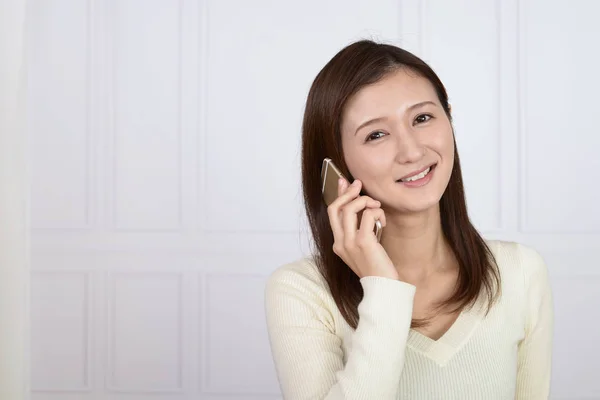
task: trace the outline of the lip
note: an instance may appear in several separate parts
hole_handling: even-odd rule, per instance
[[[418,174],[428,169],[429,168],[433,168],[436,164],[437,163],[433,163],[420,169],[412,172],[398,179],[397,178],[397,182],[401,181],[401,180]]]
[[[431,168],[430,172],[424,177],[420,179],[413,181],[408,181],[404,182],[400,180],[396,182],[400,184],[404,187],[407,188],[418,188],[422,187],[426,185],[433,179],[433,175],[435,174],[437,164],[433,164],[430,168]]]

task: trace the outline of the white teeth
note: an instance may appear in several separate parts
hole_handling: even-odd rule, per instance
[[[419,174],[403,179],[400,180],[403,182],[411,182],[416,180],[421,179],[427,175],[430,172],[431,168],[431,167],[428,168]]]

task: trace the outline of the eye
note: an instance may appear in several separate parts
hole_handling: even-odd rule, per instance
[[[385,133],[381,131],[374,131],[367,136],[366,141],[370,141],[378,139],[386,135],[385,134]]]
[[[415,119],[415,124],[419,124],[427,122],[431,119],[433,118],[433,116],[429,114],[419,114]]]

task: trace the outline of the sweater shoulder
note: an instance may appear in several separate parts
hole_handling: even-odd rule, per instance
[[[279,266],[268,277],[265,289],[268,297],[273,298],[273,295],[297,295],[307,301],[318,303],[320,307],[332,308],[333,300],[328,286],[313,257],[304,257]]]
[[[268,318],[278,313],[291,314],[282,319],[292,319],[293,322],[287,321],[294,325],[307,326],[317,325],[324,326],[329,332],[335,332],[339,318],[339,312],[325,280],[312,257],[306,257],[287,263],[276,268],[267,279],[265,290],[265,305]]]
[[[544,259],[538,251],[532,247],[524,244],[512,241],[490,240],[487,243],[494,257],[501,275],[506,278],[515,277],[522,279],[526,282],[538,276],[545,276],[547,272],[546,264]]]
[[[286,285],[290,285],[299,288],[318,290],[326,290],[327,285],[313,257],[304,257],[279,266],[270,274],[267,280],[267,287]]]

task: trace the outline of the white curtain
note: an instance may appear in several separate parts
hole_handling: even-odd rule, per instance
[[[26,71],[25,66],[25,30],[26,0],[0,0],[0,400],[19,400],[29,398],[29,191],[29,166],[25,116]]]

